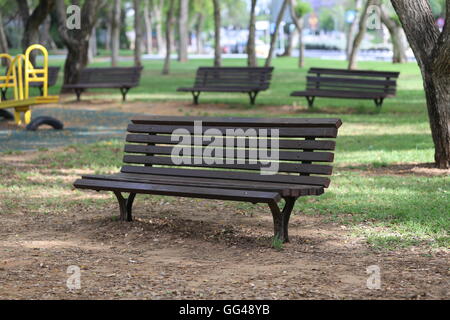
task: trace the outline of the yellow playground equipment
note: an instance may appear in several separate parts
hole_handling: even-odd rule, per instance
[[[48,52],[44,46],[36,44],[29,47],[24,54],[19,55],[14,58],[7,54],[0,54],[0,59],[7,59],[9,63],[8,69],[5,76],[0,75],[0,90],[2,93],[0,97],[0,112],[4,109],[14,109],[14,120],[17,125],[24,123],[29,125],[31,121],[31,106],[55,103],[59,103],[59,96],[48,96]],[[35,68],[30,61],[30,55],[36,50],[42,53],[44,60],[43,68]],[[35,83],[42,83],[43,87],[42,96],[30,97],[30,82]],[[6,100],[6,91],[12,88],[14,100]],[[48,117],[43,117],[49,120],[56,120]],[[43,120],[41,116],[40,123]]]

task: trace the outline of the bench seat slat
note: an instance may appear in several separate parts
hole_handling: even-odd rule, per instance
[[[277,202],[281,200],[281,197],[279,193],[271,192],[266,192],[246,190],[218,189],[212,188],[188,187],[172,185],[152,184],[145,183],[127,182],[105,180],[79,179],[74,184],[75,187],[81,189],[88,189],[102,191],[107,191],[124,192],[172,196],[196,198],[209,199],[236,201],[245,201],[255,203],[267,203],[275,201]]]
[[[280,193],[284,197],[317,196],[323,194],[324,190],[322,187],[307,185],[299,185],[283,183],[255,182],[242,181],[223,179],[216,179],[193,177],[173,177],[160,175],[140,174],[134,174],[118,173],[120,174],[106,175],[89,175],[83,176],[83,179],[121,181],[150,183],[200,187],[233,189],[272,192]]]
[[[391,97],[394,96],[389,94],[383,93],[378,93],[356,92],[335,91],[315,90],[308,90],[306,91],[297,91],[292,93],[291,96],[302,97],[308,96],[323,97],[339,98],[352,99],[371,99]]]

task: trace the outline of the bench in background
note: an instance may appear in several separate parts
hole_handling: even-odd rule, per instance
[[[120,220],[125,221],[132,221],[132,207],[136,194],[146,194],[237,201],[268,204],[272,212],[274,224],[275,236],[284,241],[288,241],[288,222],[295,203],[300,196],[320,196],[330,184],[330,179],[326,176],[332,174],[333,151],[336,145],[334,140],[342,123],[340,119],[272,119],[177,117],[152,116],[133,119],[128,128],[127,143],[125,147],[124,165],[119,173],[111,175],[85,175],[73,184],[76,188],[100,191],[113,191],[117,198],[120,208]],[[239,163],[208,164],[204,162],[188,164],[176,164],[177,157],[172,156],[173,147],[179,143],[172,141],[171,134],[178,129],[184,129],[192,135],[195,121],[202,121],[202,130],[215,129],[222,133],[229,129],[275,129],[279,130],[279,148],[279,172],[272,175],[262,175],[260,171],[263,164],[253,164],[248,161],[250,151],[253,147],[249,139],[245,139],[244,150],[245,164]],[[203,152],[210,143],[204,141],[198,145]],[[286,202],[281,209],[278,204],[283,198]],[[236,137],[246,137],[244,133],[236,133]],[[233,151],[244,148],[235,144]],[[227,160],[225,151],[223,160]],[[130,194],[127,198],[123,194]]]
[[[143,67],[115,67],[113,68],[86,68],[82,70],[79,81],[76,84],[64,85],[62,89],[67,89],[74,90],[77,96],[77,101],[81,101],[81,95],[85,90],[92,89],[102,89],[106,88],[111,89],[120,89],[124,101],[126,101],[126,97],[129,90],[138,86],[139,86],[141,74]]]
[[[273,71],[274,68],[270,67],[200,67],[197,72],[194,86],[191,88],[180,88],[176,91],[183,92],[191,92],[193,96],[193,100],[194,104],[198,104],[201,92],[213,92],[248,93],[250,99],[250,103],[254,105],[259,92],[269,89]]]
[[[290,96],[301,97],[306,97],[309,107],[312,108],[316,97],[338,98],[347,99],[368,99],[373,100],[378,108],[381,108],[383,103],[386,98],[394,97],[396,95],[398,72],[386,72],[363,70],[329,69],[319,68],[311,68],[308,73],[306,91],[301,91],[293,92]]]

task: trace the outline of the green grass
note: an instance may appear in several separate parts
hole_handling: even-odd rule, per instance
[[[365,238],[368,244],[376,248],[391,249],[420,245],[442,248],[450,248],[450,180],[448,176],[393,175],[389,173],[368,173],[369,168],[382,169],[396,164],[433,163],[434,150],[428,122],[420,71],[415,64],[396,65],[380,62],[360,62],[359,68],[401,72],[398,97],[386,101],[381,113],[377,114],[372,101],[318,99],[316,111],[305,111],[296,115],[279,113],[279,117],[340,117],[344,123],[337,141],[336,166],[330,189],[321,197],[301,199],[295,209],[305,214],[315,214],[348,225],[355,236]],[[256,107],[249,106],[247,96],[238,94],[206,94],[201,97],[203,103],[222,103],[233,106],[228,115],[246,116],[249,110],[261,117],[268,115],[258,109],[260,105],[306,105],[305,100],[288,97],[290,92],[304,88],[306,71],[310,67],[345,67],[345,62],[308,59],[305,69],[297,69],[295,59],[284,58],[273,61],[276,68],[272,88],[260,96]],[[29,163],[35,166],[41,166],[57,174],[61,169],[86,170],[98,173],[114,172],[120,167],[123,147],[123,141],[112,141],[88,145],[70,146],[60,153],[47,152]],[[129,92],[130,101],[145,101],[149,103],[169,100],[190,101],[190,94],[176,93],[176,87],[192,85],[196,67],[212,64],[210,60],[194,60],[184,64],[172,61],[172,72],[170,76],[161,76],[162,61],[146,61],[141,86]],[[40,172],[25,171],[18,179],[2,179],[0,191],[6,199],[5,207],[13,206],[15,194],[22,194],[35,188],[26,178]],[[54,186],[40,185],[44,188],[56,188],[62,192],[69,187],[57,179]],[[245,65],[245,60],[225,60],[224,65]],[[76,200],[66,196],[65,205],[76,206]],[[6,177],[8,173],[0,167],[0,177]],[[95,66],[107,66],[109,62],[98,62]],[[107,95],[102,91],[96,91],[99,98]],[[104,199],[92,199],[94,203],[103,203]],[[49,206],[48,202],[41,202],[41,207]],[[54,93],[58,92],[58,88],[51,88]],[[131,65],[130,61],[121,65]],[[55,65],[61,62],[51,61]]]

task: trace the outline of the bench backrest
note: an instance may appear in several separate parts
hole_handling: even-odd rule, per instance
[[[332,139],[337,137],[338,129],[342,123],[340,119],[272,119],[226,118],[178,117],[151,116],[134,119],[129,126],[124,160],[125,164],[121,171],[127,173],[167,175],[184,175],[190,177],[219,178],[223,179],[300,184],[328,187],[331,180],[324,176],[332,174],[333,151],[336,145]],[[255,143],[258,143],[257,150],[261,151],[270,149],[278,154],[278,173],[271,175],[261,175],[261,169],[270,165],[248,161],[254,157]],[[193,137],[188,135],[193,133],[198,138],[203,134],[211,139],[198,139],[195,143],[196,147],[191,150],[191,154],[174,152],[174,148],[180,148],[180,139],[182,139],[181,145],[189,147],[194,144]],[[213,152],[210,144],[213,141],[221,145],[223,141],[228,142],[225,150]],[[173,139],[172,132],[182,129],[179,137]],[[222,142],[221,135],[235,129],[234,136],[228,133]],[[269,141],[263,138],[264,130],[268,131]],[[184,155],[189,162],[179,163]],[[224,160],[210,162],[211,157]],[[274,133],[271,129],[278,131],[278,138]],[[263,146],[263,139],[267,142],[268,146]],[[251,139],[246,135],[252,133]],[[259,135],[255,136],[253,130]]]
[[[48,87],[55,86],[57,82],[60,69],[60,67],[48,67]],[[30,82],[30,87],[42,87],[42,82]]]
[[[94,85],[99,84],[107,84],[126,85],[131,87],[135,87],[139,85],[141,74],[143,67],[113,67],[109,68],[86,68],[82,70],[78,84],[90,84]]]
[[[274,67],[200,67],[197,72],[195,84],[195,87],[227,88],[234,89],[242,87],[243,88],[253,88],[261,90],[265,90],[269,88]]]
[[[307,82],[307,90],[314,90],[337,91],[359,92],[380,93],[387,95],[396,95],[397,84],[396,80],[399,76],[399,72],[385,72],[365,70],[326,69],[324,68],[311,68],[308,73]]]

